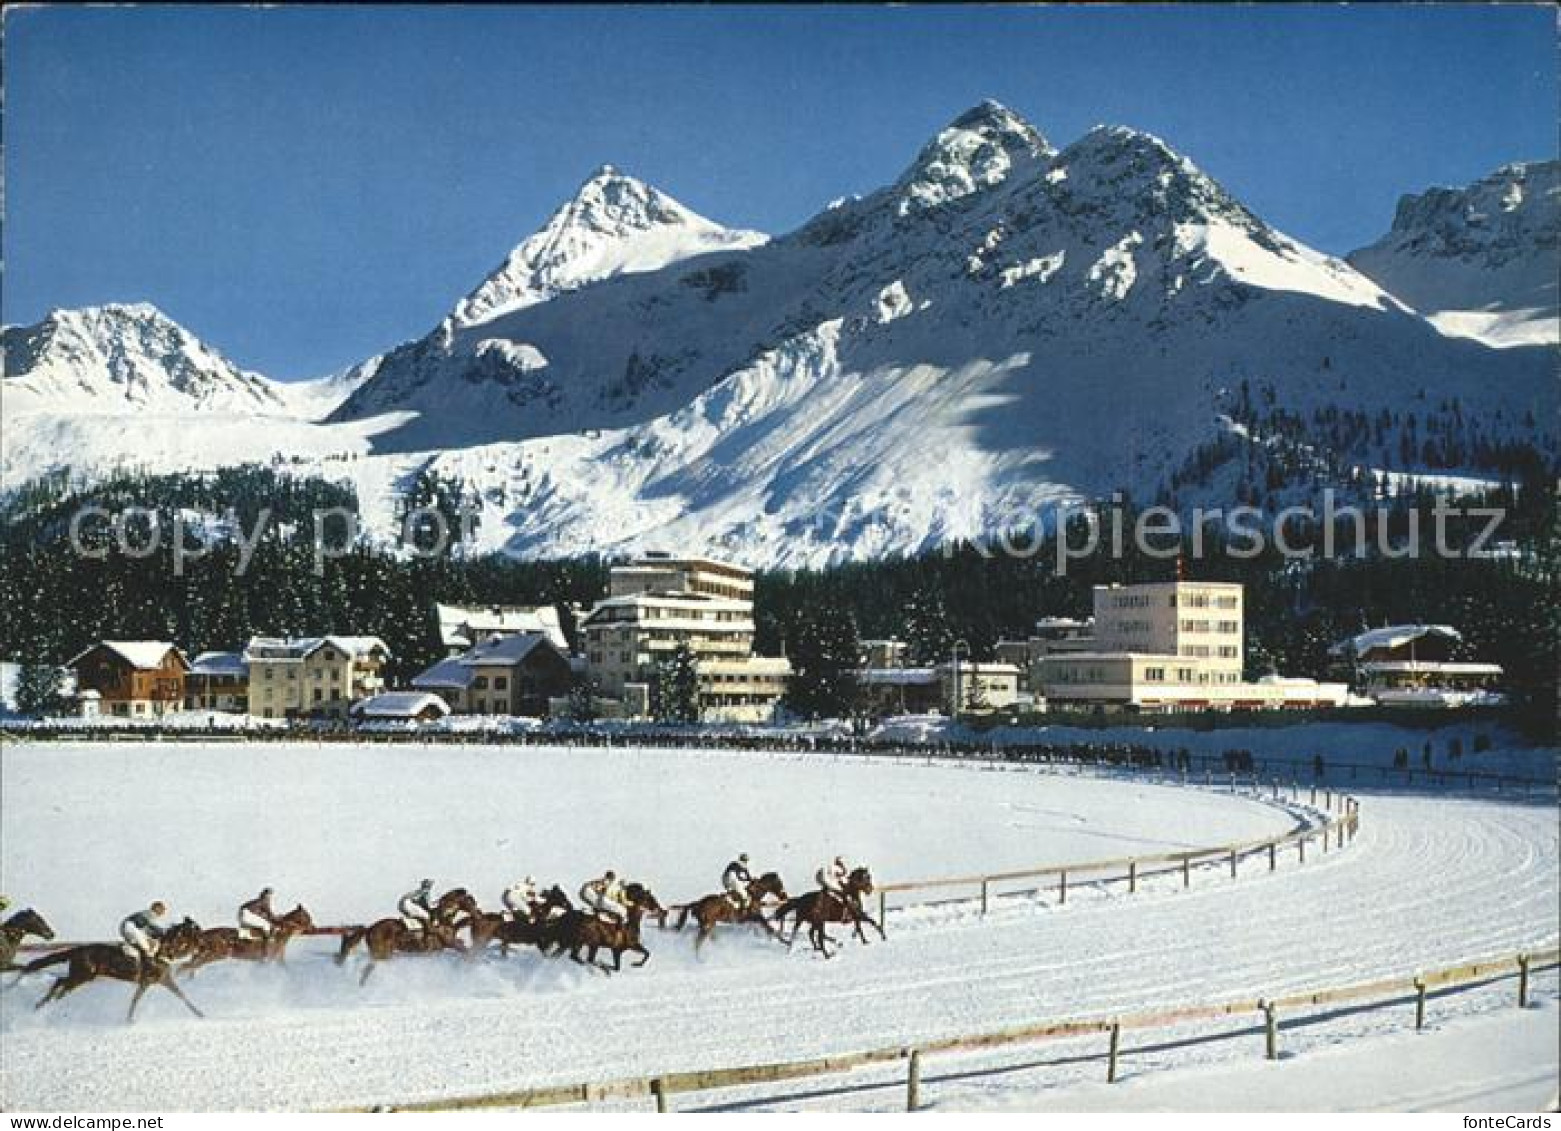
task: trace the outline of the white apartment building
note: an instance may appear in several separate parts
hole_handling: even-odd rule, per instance
[[[699,696],[703,717],[710,721],[755,722],[769,720],[785,690],[791,667],[784,658],[754,657],[753,573],[740,566],[703,557],[679,557],[655,553],[609,571],[609,596],[594,607],[580,625],[590,679],[597,694],[629,703],[644,703],[658,664],[684,643],[691,650],[699,676]]]
[[[1244,588],[1238,583],[1174,581],[1131,585],[1097,586],[1094,591],[1094,646],[1090,651],[1050,654],[1041,658],[1041,683],[1048,704],[1067,706],[1119,705],[1153,711],[1253,709],[1281,707],[1337,707],[1350,701],[1346,685],[1272,676],[1255,682],[1244,682]]]
[[[688,593],[739,601],[753,602],[753,571],[738,565],[700,556],[675,556],[662,551],[650,551],[633,563],[611,567],[609,579],[609,598],[644,593]]]

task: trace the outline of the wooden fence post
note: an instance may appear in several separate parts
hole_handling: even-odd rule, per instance
[[[1325,811],[1331,811],[1333,804],[1333,796],[1331,790],[1325,790],[1324,795],[1324,807]]]
[[[1265,1016],[1265,1036],[1266,1056],[1268,1060],[1278,1060],[1276,1007],[1273,1002],[1267,1001],[1260,1004]]]
[[[1113,1022],[1110,1031],[1107,1083],[1116,1083],[1117,1074],[1121,1027],[1119,1022]]]
[[[981,916],[987,915],[989,907],[989,882],[987,878],[983,877],[981,884]]]
[[[1136,893],[1137,887],[1137,861],[1129,861],[1129,894]]]
[[[909,1056],[907,1079],[907,1112],[916,1112],[920,1106],[921,1054],[919,1050],[912,1049]]]
[[[1277,867],[1277,845],[1272,842],[1268,845],[1268,853],[1270,872],[1275,871]]]
[[[1064,869],[1060,874],[1059,899],[1059,904],[1065,904],[1067,896],[1067,873]]]
[[[1184,885],[1184,889],[1190,887],[1190,856],[1183,856],[1182,861],[1182,869]]]
[[[886,912],[886,892],[880,888],[878,895],[878,908],[879,912],[878,921],[880,926],[886,932],[887,923]]]
[[[1417,975],[1413,984],[1416,991],[1415,1024],[1416,1031],[1422,1030],[1424,1026],[1427,987],[1425,982]]]
[[[1310,799],[1309,804],[1314,805],[1316,804],[1317,793],[1317,789],[1314,783],[1311,788]]]
[[[1520,954],[1517,959],[1519,969],[1518,1008],[1526,1008],[1528,1003],[1530,957],[1525,954]]]
[[[1303,836],[1297,840],[1297,844],[1299,857],[1299,863],[1305,864],[1305,837]]]
[[[1230,854],[1230,870],[1232,879],[1237,878],[1237,867],[1238,855],[1236,851],[1232,850]]]
[[[1329,828],[1325,824],[1322,828],[1321,842],[1322,850],[1325,854],[1329,851]]]
[[[664,1080],[658,1077],[651,1080],[650,1088],[655,1101],[655,1109],[657,1113],[667,1113],[667,1104]]]

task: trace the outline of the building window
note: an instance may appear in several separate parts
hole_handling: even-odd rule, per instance
[[[495,676],[493,686],[496,691],[503,691],[508,689],[508,678],[504,676]]]

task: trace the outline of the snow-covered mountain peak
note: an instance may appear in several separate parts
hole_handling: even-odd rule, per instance
[[[4,328],[6,403],[9,411],[121,411],[127,406],[158,412],[218,411],[285,412],[285,397],[265,377],[242,370],[151,304],[112,304],[54,311],[33,326]]]
[[[1059,186],[1062,193],[1115,212],[1127,208],[1146,218],[1182,223],[1221,220],[1255,232],[1267,229],[1244,207],[1194,163],[1153,134],[1121,126],[1095,126],[1055,158],[1047,182]]]
[[[1054,152],[1045,138],[1027,121],[996,101],[987,100],[957,117],[924,146],[895,186],[900,216],[936,207],[1002,183]]]
[[[669,263],[706,252],[746,248],[765,241],[761,233],[724,228],[689,209],[656,188],[609,165],[601,165],[539,231],[517,246],[495,272],[458,304],[450,319],[453,329],[470,326],[614,275],[654,270]]]
[[[1556,341],[1561,335],[1557,283],[1561,267],[1561,161],[1508,164],[1463,188],[1436,187],[1400,198],[1390,231],[1378,242],[1350,254],[1349,262],[1432,320],[1444,333],[1477,338],[1497,346]]]

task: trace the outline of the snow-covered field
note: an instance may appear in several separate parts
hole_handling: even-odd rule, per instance
[[[150,999],[135,1027],[121,1026],[125,987],[88,987],[41,1014],[30,1011],[42,979],[0,996],[4,1056],[0,1105],[13,1109],[317,1108],[400,1101],[810,1057],[1059,1019],[1320,988],[1556,943],[1558,827],[1553,803],[1371,795],[1349,850],[1229,878],[1205,874],[1185,893],[1176,877],[1148,882],[1138,895],[1096,890],[1056,907],[1052,893],[999,901],[986,919],[967,906],[892,912],[889,939],[828,962],[751,937],[724,936],[696,961],[689,938],[649,931],[650,965],[610,978],[529,955],[471,965],[441,958],[388,964],[365,989],[329,961],[330,940],[306,940],[286,968],[212,966],[190,984],[209,1020],[193,1021],[172,999]],[[328,923],[377,914],[420,875],[472,886],[488,901],[520,871],[575,883],[606,866],[649,879],[668,903],[713,889],[721,863],[740,848],[799,882],[831,851],[871,862],[881,882],[1141,852],[1284,832],[1295,816],[1251,799],[1180,787],[1035,773],[749,755],[497,748],[121,745],[76,747],[19,744],[4,750],[0,812],[7,830],[0,879],[10,895],[43,908],[65,935],[104,935],[124,911],[159,894],[184,913],[215,922],[266,881]],[[976,1091],[940,1091],[938,1103],[963,1104],[1061,1104],[1102,1070],[1047,1044],[986,1054]],[[778,1103],[782,1106],[892,1107],[903,1098],[866,1075],[682,1100],[681,1106]],[[1252,1036],[1136,1057],[1136,1070],[1209,1071],[1256,1056]],[[1554,1072],[1555,1050],[1527,1024],[1491,1025],[1507,1074]],[[1364,1066],[1388,1020],[1372,1012],[1346,1018],[1319,1042]],[[1510,988],[1443,999],[1432,1017],[1510,1010]],[[1322,1090],[1307,1107],[1350,1106],[1349,1092]],[[1554,977],[1544,976],[1536,994],[1554,1019]],[[1308,1049],[1303,1033],[1286,1034],[1287,1051]]]

